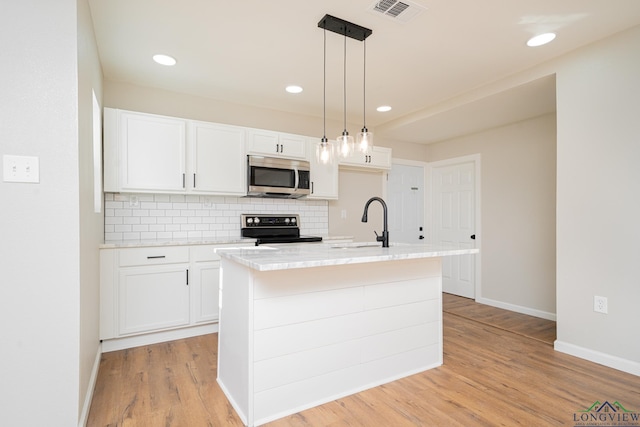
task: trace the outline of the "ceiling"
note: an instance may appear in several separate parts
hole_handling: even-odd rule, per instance
[[[595,41],[640,24],[640,0],[605,0],[410,0],[407,11],[393,19],[371,9],[379,2],[368,0],[280,0],[273,2],[258,0],[228,1],[210,0],[89,0],[105,80],[148,86],[241,104],[318,117],[323,117],[323,31],[317,24],[326,13],[370,29],[374,32],[366,41],[366,97],[363,97],[364,43],[350,38],[346,40],[346,79],[344,75],[345,37],[331,32],[326,32],[326,114],[328,120],[342,123],[344,111],[343,85],[346,80],[347,121],[358,125],[349,132],[354,135],[363,123],[363,103],[366,98],[366,125],[379,135],[410,142],[429,143],[555,111],[555,78],[550,76],[450,107],[449,101]],[[557,39],[547,45],[534,48],[525,46],[531,36],[550,31],[557,32]],[[169,54],[177,59],[177,65],[165,68],[150,59],[156,53]],[[289,94],[283,89],[290,84],[300,85],[305,90],[299,94]],[[393,106],[391,112],[379,113],[374,109],[381,105]],[[338,136],[341,129],[327,129],[328,137]],[[411,20],[403,17],[418,12]]]

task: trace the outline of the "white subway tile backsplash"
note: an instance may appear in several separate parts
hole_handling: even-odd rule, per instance
[[[300,215],[301,235],[328,235],[328,201],[208,196],[152,194],[123,194],[105,193],[105,242],[116,242],[134,240],[181,240],[188,239],[199,240],[203,239],[214,240],[234,239],[240,237],[240,214],[250,214],[288,213]],[[138,201],[137,206],[130,206],[129,201],[131,197],[136,197]]]

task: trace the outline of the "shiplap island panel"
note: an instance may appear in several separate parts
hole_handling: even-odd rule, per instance
[[[218,382],[244,423],[250,426],[259,425],[350,394],[441,365],[442,361],[441,257],[478,252],[476,249],[460,249],[421,245],[401,245],[384,248],[355,243],[340,245],[314,244],[248,249],[221,250],[221,285],[219,339]]]

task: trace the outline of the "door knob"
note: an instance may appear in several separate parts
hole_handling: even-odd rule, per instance
[[[476,235],[474,234],[469,237],[473,240],[477,239],[476,238]]]
[[[420,240],[424,239],[424,237],[425,236],[421,235],[419,237]]]

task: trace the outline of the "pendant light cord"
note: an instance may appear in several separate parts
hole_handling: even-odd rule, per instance
[[[343,89],[344,111],[344,132],[346,133],[346,100],[346,61],[347,57],[346,52],[346,47],[347,39],[346,30],[345,28],[344,47],[344,58],[343,65],[344,63],[343,81]]]
[[[323,33],[324,33],[323,66],[323,137],[322,142],[325,143],[327,139],[326,136],[326,24]]]
[[[363,40],[364,51],[363,70],[363,126],[365,130],[366,128],[366,40],[367,39]]]

